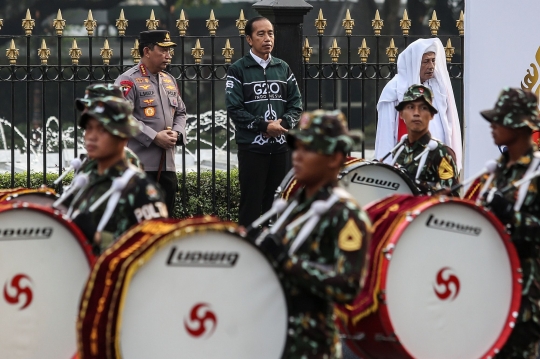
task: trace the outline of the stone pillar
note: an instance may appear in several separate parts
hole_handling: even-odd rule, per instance
[[[303,18],[313,7],[303,0],[261,0],[252,6],[260,15],[268,18],[274,26],[275,34],[275,43],[272,55],[283,60],[288,63],[296,78],[301,92],[304,95],[303,82],[304,77],[302,52],[303,40]]]

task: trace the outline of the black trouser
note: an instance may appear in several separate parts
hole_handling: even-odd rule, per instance
[[[178,191],[178,181],[177,177],[176,172],[168,171],[162,171],[160,177],[159,181],[157,181],[157,171],[146,171],[147,176],[152,179],[159,184],[164,192],[165,198],[165,203],[167,207],[168,213],[171,219],[174,215],[174,211],[176,199],[176,195]]]
[[[240,193],[239,216],[239,224],[243,226],[248,226],[262,214],[271,208],[276,190],[290,168],[291,164],[289,151],[275,154],[265,154],[257,153],[245,150],[238,150],[239,175]]]

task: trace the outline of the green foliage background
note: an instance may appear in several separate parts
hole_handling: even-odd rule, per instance
[[[185,194],[186,192],[185,204],[182,200],[183,186],[183,173],[177,173],[179,186],[174,214],[170,217],[179,218],[186,218],[201,215],[216,215],[222,219],[226,220],[237,221],[239,201],[240,197],[238,178],[238,170],[233,168],[230,172],[230,209],[227,208],[227,171],[216,170],[215,175],[215,188],[216,212],[213,214],[212,196],[212,171],[204,171],[200,172],[200,193],[197,194],[197,172],[187,172],[185,181],[186,187]],[[30,184],[29,188],[37,188],[41,186],[43,182],[43,174],[40,172],[30,172]],[[15,173],[14,187],[26,187],[27,172]],[[6,189],[11,188],[11,173],[0,173],[0,189]],[[47,173],[46,179],[48,184],[52,184],[58,175],[54,173]],[[71,181],[73,176],[70,174],[63,179],[63,185],[68,185]],[[53,188],[58,192],[60,188]]]

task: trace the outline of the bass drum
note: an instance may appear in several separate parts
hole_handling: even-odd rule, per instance
[[[369,206],[367,210],[374,223],[374,233],[370,253],[372,259],[365,287],[352,304],[338,307],[338,325],[344,335],[347,346],[363,359],[434,359],[463,359],[492,358],[504,344],[514,325],[520,305],[521,291],[521,270],[516,252],[504,227],[493,214],[469,201],[454,199],[397,195]]]
[[[51,208],[54,202],[60,198],[53,189],[47,188],[42,188],[38,189],[22,189],[18,191],[7,194],[1,200],[13,203],[22,203],[24,202],[36,204]],[[63,213],[67,213],[67,207],[61,204],[57,209]]]
[[[235,234],[235,224],[221,222],[214,217],[183,220],[156,220],[144,222],[128,231],[100,257],[87,284],[81,306],[78,324],[79,352],[83,358],[168,359],[172,358],[237,359],[280,359],[285,353],[288,331],[287,301],[280,282],[272,267],[263,255],[254,245]]]
[[[83,235],[77,227],[61,215],[58,211],[28,203],[4,203],[0,205],[0,282],[2,293],[0,299],[0,358],[49,359],[70,359],[77,351],[75,321],[82,291],[94,259]]]
[[[360,160],[346,165],[339,176],[339,185],[349,192],[364,208],[371,203],[382,199],[390,195],[403,194],[418,195],[422,193],[417,186],[404,171],[397,167],[391,166],[387,164],[375,161]]]

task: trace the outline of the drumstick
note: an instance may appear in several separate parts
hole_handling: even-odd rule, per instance
[[[405,141],[408,137],[408,135],[406,134],[404,135],[403,135],[397,145],[382,158],[378,161],[381,162],[385,161],[384,160],[401,146],[402,146]]]
[[[62,180],[62,179],[66,177],[66,175],[72,171],[72,170],[76,171],[80,168],[82,163],[80,159],[79,158],[76,158],[72,159],[69,167],[52,183],[55,185],[59,184]]]
[[[277,198],[273,203],[273,204],[270,210],[265,213],[251,224],[246,229],[248,233],[253,229],[258,227],[267,221],[273,216],[277,214],[279,214],[285,210],[287,203],[287,201],[283,199],[279,198]]]
[[[493,173],[495,170],[497,166],[497,162],[494,160],[491,160],[487,161],[483,169],[479,172],[473,176],[470,177],[461,183],[456,184],[449,188],[445,187],[438,190],[433,193],[435,194],[447,190],[451,193],[469,184],[475,180],[477,178],[487,173]]]
[[[93,212],[108,198],[116,191],[122,191],[127,185],[132,176],[136,173],[129,168],[128,168],[121,177],[116,177],[113,181],[110,189],[105,192],[102,196],[98,198],[98,200],[91,205],[88,212]]]
[[[430,140],[424,151],[413,159],[416,161],[421,157],[421,158],[415,179],[419,179],[420,175],[422,172],[423,167],[427,159],[428,152],[431,151],[435,150],[438,146],[436,141],[432,140]]]
[[[79,174],[81,175],[77,175],[73,180],[72,183],[67,191],[63,193],[63,195],[57,200],[53,203],[52,207],[55,208],[65,201],[68,197],[75,193],[75,191],[87,185],[88,181],[88,175],[86,174]]]

